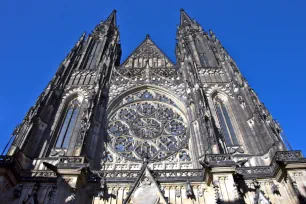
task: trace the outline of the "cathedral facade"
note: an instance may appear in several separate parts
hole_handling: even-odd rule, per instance
[[[231,203],[280,203],[293,204],[306,202],[306,161],[300,151],[294,151],[287,147],[283,139],[280,125],[275,121],[241,73],[234,61],[213,32],[204,30],[181,9],[176,38],[176,64],[169,59],[148,35],[138,47],[121,63],[121,49],[115,11],[104,21],[97,25],[90,35],[83,34],[68,55],[62,62],[53,78],[12,134],[11,141],[6,154],[0,157],[0,203],[27,204],[44,203],[48,204],[63,203],[123,204],[130,203],[136,204]]]

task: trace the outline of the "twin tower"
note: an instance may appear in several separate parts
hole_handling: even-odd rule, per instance
[[[131,203],[135,204],[182,203],[304,203],[305,199],[306,162],[300,151],[288,151],[281,135],[281,129],[242,75],[234,61],[212,31],[207,32],[181,9],[179,26],[177,30],[175,51],[176,55],[176,63],[171,61],[147,35],[143,41],[126,60],[120,63],[121,49],[115,11],[104,21],[97,25],[93,32],[87,36],[83,34],[65,59],[61,63],[55,75],[22,122],[13,132],[11,145],[0,161],[0,199],[5,203]]]

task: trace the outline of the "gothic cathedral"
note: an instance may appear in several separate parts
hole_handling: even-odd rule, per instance
[[[97,25],[90,35],[83,34],[68,55],[61,63],[55,75],[23,120],[12,133],[11,140],[0,160],[0,203],[21,204],[59,204],[63,203],[84,204],[167,204],[186,204],[240,203],[257,204],[279,203],[289,204],[306,203],[306,160],[299,151],[292,151],[283,139],[281,127],[273,118],[241,73],[236,64],[213,32],[207,32],[182,9],[180,13],[180,23],[177,29],[175,50],[176,56],[176,63],[170,60],[148,35],[128,57],[121,62],[121,49],[115,11],[104,21]]]

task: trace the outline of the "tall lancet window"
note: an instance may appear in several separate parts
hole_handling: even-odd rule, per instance
[[[199,53],[199,55],[200,61],[202,66],[208,66],[208,59],[206,53]]]
[[[74,127],[77,120],[77,117],[79,112],[80,104],[78,100],[76,98],[69,103],[64,116],[62,125],[60,129],[60,131],[56,144],[56,148],[68,148],[71,137],[73,130]]]
[[[216,114],[217,112],[218,119],[225,141],[227,145],[232,146],[239,145],[236,134],[234,130],[232,122],[227,109],[223,101],[219,99],[216,99],[215,102]]]

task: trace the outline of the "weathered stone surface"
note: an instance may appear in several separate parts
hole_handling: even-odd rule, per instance
[[[7,155],[0,158],[0,203],[72,203],[76,204],[93,203],[131,203],[135,204],[168,203],[178,204],[191,203],[305,203],[306,160],[299,151],[288,151],[282,139],[280,126],[274,119],[243,76],[234,61],[213,32],[206,32],[181,9],[181,17],[176,36],[177,42],[175,49],[176,63],[172,62],[153,41],[149,36],[120,65],[121,49],[115,11],[105,20],[98,25],[90,35],[83,34],[70,52],[60,65],[55,75],[21,123],[15,129],[12,134],[13,143],[7,151]]]

